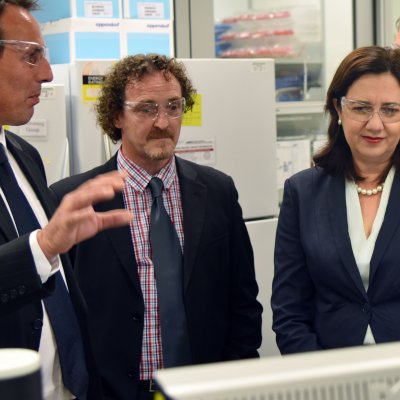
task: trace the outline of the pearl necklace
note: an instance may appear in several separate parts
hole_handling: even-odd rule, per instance
[[[378,193],[382,192],[384,185],[383,183],[372,189],[364,189],[359,186],[356,183],[356,189],[358,193],[358,194],[365,195],[369,196],[378,194]]]

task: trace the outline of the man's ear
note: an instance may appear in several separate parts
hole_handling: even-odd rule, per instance
[[[115,116],[114,119],[114,126],[119,129],[121,129],[121,111],[118,111]]]

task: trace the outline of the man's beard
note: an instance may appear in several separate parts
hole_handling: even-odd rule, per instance
[[[157,149],[157,151],[153,149],[147,152],[149,158],[155,161],[160,161],[165,160],[170,158],[174,153],[175,146],[173,146],[172,152],[170,146],[166,146]],[[175,134],[167,130],[153,129],[150,133],[148,137],[149,140],[164,139],[170,139],[173,144]]]

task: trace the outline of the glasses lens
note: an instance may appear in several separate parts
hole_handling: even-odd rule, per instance
[[[135,115],[141,119],[151,118],[152,119],[156,117],[158,113],[158,105],[155,103],[140,103],[140,102],[135,104],[132,110]]]
[[[130,109],[135,116],[137,118],[141,120],[149,119],[154,120],[156,119],[159,113],[160,106],[156,103],[152,103],[136,102],[125,101],[124,105]],[[166,104],[167,105],[161,107],[167,116],[172,119],[180,117],[183,113],[185,105],[185,98],[180,99],[171,101]]]
[[[30,46],[32,47],[25,49],[24,61],[29,64],[37,66],[40,62],[42,58],[46,58],[46,53],[45,48],[37,46]]]
[[[394,104],[391,105],[380,107],[379,114],[383,122],[388,123],[392,123],[399,122],[400,120],[400,105]]]
[[[374,106],[363,102],[342,98],[341,103],[344,110],[347,116],[352,119],[359,122],[366,122],[370,120],[376,112],[374,110]],[[400,104],[392,103],[387,105],[383,106],[379,109],[378,113],[383,123],[391,123],[400,122]]]
[[[48,51],[47,47],[41,45],[37,43],[17,40],[1,40],[0,43],[3,45],[9,45],[15,50],[21,53],[23,61],[28,64],[34,66],[38,66],[41,60],[44,58],[49,62]]]
[[[184,98],[180,98],[182,99],[175,100],[168,103],[166,107],[166,114],[171,118],[176,118],[180,117],[183,113],[184,108],[185,100]]]

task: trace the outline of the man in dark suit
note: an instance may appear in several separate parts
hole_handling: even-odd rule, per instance
[[[123,207],[133,211],[134,219],[130,227],[118,228],[103,232],[75,247],[73,257],[75,273],[88,304],[91,336],[106,396],[110,399],[140,399],[151,398],[154,373],[161,368],[171,366],[165,356],[167,340],[163,334],[171,332],[163,328],[162,315],[163,300],[160,300],[159,289],[165,283],[157,274],[158,263],[154,261],[155,243],[151,237],[152,193],[148,186],[156,176],[163,182],[163,202],[178,236],[181,256],[183,252],[183,279],[176,292],[181,292],[176,314],[177,319],[179,305],[183,307],[186,332],[182,337],[189,343],[184,360],[171,365],[196,364],[255,357],[261,342],[261,306],[256,299],[258,291],[255,275],[252,248],[238,201],[238,195],[232,179],[223,173],[209,167],[201,166],[174,156],[174,150],[179,137],[183,112],[193,105],[194,90],[182,64],[173,59],[157,55],[137,55],[127,57],[116,63],[106,78],[97,105],[98,122],[113,141],[121,140],[121,148],[107,163],[90,171],[55,184],[52,188],[60,199],[80,184],[105,172],[123,169],[128,175],[125,191],[110,201],[99,203],[94,207],[98,212]]]
[[[93,380],[79,380],[79,393],[65,383],[66,371],[60,357],[59,335],[54,335],[54,327],[48,307],[43,307],[44,302],[55,300],[59,287],[68,288],[70,296],[64,290],[62,299],[67,300],[57,304],[57,312],[63,313],[67,307],[71,311],[73,320],[78,322],[77,329],[73,333],[77,345],[75,354],[82,356],[82,363],[69,365],[73,368],[80,368],[85,376],[94,377],[89,348],[81,345],[87,340],[85,322],[85,305],[73,275],[69,261],[66,256],[59,255],[67,252],[72,246],[105,228],[129,223],[131,216],[124,210],[114,210],[111,214],[105,215],[94,212],[92,202],[108,199],[123,188],[124,180],[121,174],[115,173],[90,182],[67,197],[57,210],[46,184],[44,168],[38,152],[24,140],[0,127],[0,152],[1,156],[0,191],[0,348],[14,347],[38,350],[41,356],[42,380],[44,399],[73,399],[79,395],[80,399],[100,399],[101,395]],[[42,83],[53,80],[39,26],[29,11],[37,7],[34,0],[6,0],[0,2],[0,125],[21,125],[27,123],[33,115],[33,107],[38,103]],[[21,210],[29,210],[33,223],[38,229],[26,230],[27,219],[21,220],[15,206],[21,201],[27,206]]]

